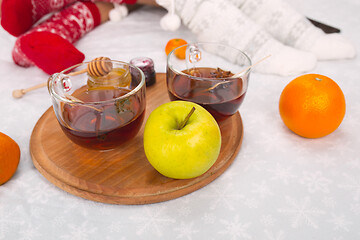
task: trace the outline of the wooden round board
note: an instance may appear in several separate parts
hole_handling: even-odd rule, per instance
[[[207,172],[200,176],[192,179],[178,180],[165,177],[156,171],[147,160],[143,148],[143,138],[144,124],[135,138],[114,150],[103,152],[86,149],[76,145],[69,140],[62,131],[56,119],[52,106],[44,113],[35,126],[30,139],[30,151],[34,165],[43,176],[58,187],[76,196],[95,201],[114,204],[146,204],[164,201],[176,198],[192,192],[204,186],[214,180],[226,170],[233,161],[240,149],[243,135],[243,126],[239,112],[219,124],[222,136],[222,143],[220,155],[215,163]],[[164,103],[169,101],[166,85],[165,74],[159,72],[156,84],[147,88],[146,96],[147,104],[145,122],[149,114],[157,107]]]

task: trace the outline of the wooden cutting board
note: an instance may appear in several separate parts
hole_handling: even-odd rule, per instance
[[[156,171],[148,162],[143,149],[143,138],[144,124],[136,137],[127,143],[111,151],[103,152],[83,148],[74,144],[64,135],[58,123],[53,110],[51,106],[40,118],[33,130],[30,141],[30,151],[34,165],[45,178],[58,187],[76,196],[95,201],[114,204],[146,204],[164,201],[176,198],[192,192],[208,184],[224,172],[234,160],[240,148],[243,136],[243,127],[241,117],[238,113],[220,123],[222,138],[222,145],[219,157],[214,165],[204,174],[196,178],[184,180],[177,180],[165,177]],[[161,73],[157,75],[156,84],[147,88],[146,97],[147,102],[145,122],[152,110],[169,100],[167,92],[165,74]]]

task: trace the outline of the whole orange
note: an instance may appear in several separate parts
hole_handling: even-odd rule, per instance
[[[19,163],[20,157],[20,149],[18,145],[13,139],[6,135],[0,132],[0,185],[4,184],[6,182],[13,176],[17,169]]]
[[[325,76],[317,74],[305,74],[294,79],[284,88],[281,94],[279,104],[279,110],[282,120],[288,128],[300,136],[308,138],[317,138],[325,136],[331,133],[337,129],[341,123],[344,117],[346,109],[345,97],[340,87],[331,79]]]
[[[166,55],[169,55],[170,52],[176,48],[186,44],[188,43],[183,39],[179,38],[175,38],[170,40],[169,40],[167,44],[166,43],[165,51]],[[174,53],[175,56],[180,59],[185,59],[186,55],[186,47],[182,47],[178,49],[177,49]]]

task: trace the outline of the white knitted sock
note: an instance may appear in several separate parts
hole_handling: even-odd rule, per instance
[[[184,23],[189,27],[191,31],[197,35],[199,41],[206,42],[220,42],[237,48],[242,50],[250,56],[254,62],[270,54],[271,57],[254,68],[255,71],[266,73],[282,75],[293,75],[298,74],[312,70],[316,64],[316,59],[315,55],[310,53],[301,51],[284,45],[273,38],[257,24],[251,20],[245,15],[235,6],[229,2],[225,1],[207,0],[176,0],[176,9]]]
[[[286,2],[282,0],[228,0],[238,7],[243,13],[263,27],[267,31],[276,39],[285,44],[296,48],[302,50],[311,52],[315,54],[319,60],[343,59],[355,57],[356,53],[355,46],[346,39],[340,34],[336,33],[330,34],[326,34],[318,28],[311,24],[309,20],[297,11],[290,5]]]

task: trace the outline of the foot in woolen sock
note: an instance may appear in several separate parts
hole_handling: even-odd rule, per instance
[[[312,52],[316,55],[319,60],[327,60],[346,59],[350,59],[356,57],[356,50],[353,44],[348,40],[341,35],[342,34],[333,33],[331,34],[321,34],[314,43],[308,49],[308,51]]]
[[[24,33],[28,30],[41,18],[45,15],[51,12],[59,10],[63,8],[67,5],[72,3],[77,0],[65,0],[61,1],[51,0],[39,0],[35,1],[31,0],[2,0],[1,7],[1,14],[2,12],[1,20],[1,24],[5,30],[14,36],[18,36]]]
[[[286,46],[275,39],[258,25],[241,12],[238,8],[229,2],[225,1],[220,2],[215,0],[177,0],[177,12],[191,31],[197,35],[199,41],[214,42],[220,42],[237,48],[242,50],[250,56],[254,62],[270,54],[271,57],[254,68],[255,71],[266,73],[282,75],[286,76],[298,74],[312,70],[316,64],[316,58],[314,54],[302,51]]]
[[[238,7],[243,13],[263,27],[267,31],[276,39],[285,44],[305,51],[309,51],[315,54],[319,60],[327,60],[353,58],[356,56],[356,50],[353,44],[338,33],[330,34],[326,34],[316,27],[304,16],[296,10],[289,4],[283,0],[227,0]]]
[[[84,54],[77,50],[72,44],[81,38],[85,34],[100,24],[100,14],[98,9],[94,3],[90,2],[78,2],[56,13],[46,21],[37,26],[18,38],[13,49],[12,55],[15,63],[25,67],[35,65],[47,73],[50,74],[61,71],[84,60]]]
[[[59,36],[59,35],[48,32],[32,32],[31,34],[27,34],[19,38],[13,52],[13,58],[14,62],[21,66],[27,67],[30,66],[35,65],[48,74],[52,74],[63,70],[69,67],[82,62],[85,58],[84,54],[78,50],[68,41]]]
[[[14,0],[2,0],[1,5],[1,24],[4,29],[9,33],[14,36],[19,36],[24,33],[28,30],[40,19],[47,14],[53,12],[60,10],[69,5],[78,1],[76,0]],[[129,4],[135,4],[137,0],[95,0],[101,2],[107,2],[120,4],[124,3]]]

